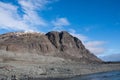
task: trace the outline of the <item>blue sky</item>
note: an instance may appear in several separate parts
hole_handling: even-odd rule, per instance
[[[42,32],[46,33],[46,32],[55,30],[59,31],[64,30],[69,32],[74,36],[78,37],[89,50],[99,57],[104,60],[111,61],[120,61],[120,36],[119,38],[120,30],[120,0],[0,0],[0,34],[13,31],[35,31]]]

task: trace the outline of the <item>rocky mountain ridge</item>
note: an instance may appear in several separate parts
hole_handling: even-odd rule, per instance
[[[83,62],[83,63],[102,62],[101,60],[94,55],[88,50],[85,47],[79,39],[69,34],[68,32],[64,31],[59,32],[55,31],[51,31],[46,34],[34,32],[26,32],[28,33],[20,32],[14,32],[0,35],[0,50],[3,50],[13,52],[19,52],[23,54],[27,53],[25,52],[32,54],[37,54],[46,56],[50,56],[59,57],[69,60]]]

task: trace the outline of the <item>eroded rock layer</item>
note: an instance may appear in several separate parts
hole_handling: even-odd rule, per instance
[[[85,47],[79,39],[69,34],[68,32],[64,31],[59,32],[53,31],[51,32],[46,33],[48,34],[43,34],[34,32],[30,33],[32,32],[24,33],[26,32],[14,32],[0,35],[0,50],[2,50],[14,52],[18,52],[23,54],[27,52],[28,53],[32,54],[36,54],[48,56],[52,56],[64,58],[64,59],[69,60],[83,62],[83,63],[102,62],[101,60],[94,55],[88,50]]]

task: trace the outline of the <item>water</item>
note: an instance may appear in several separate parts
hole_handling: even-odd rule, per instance
[[[69,79],[66,80],[120,80],[120,71],[113,71],[111,72],[100,73],[94,74],[83,76],[79,76]]]
[[[22,80],[120,80],[120,71],[112,71],[110,72],[100,73],[88,75],[83,76],[79,76],[71,78],[65,79],[67,78],[42,78],[28,79],[19,79]]]

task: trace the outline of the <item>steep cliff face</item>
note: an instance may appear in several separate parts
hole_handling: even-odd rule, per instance
[[[74,37],[67,32],[66,31],[58,32],[52,31],[54,32],[49,32],[45,35],[49,37],[48,38],[58,51],[59,53],[56,55],[66,58],[64,59],[69,59],[77,61],[81,61],[86,63],[87,62],[101,62],[101,60],[96,57],[96,56],[89,52],[91,51],[87,50],[80,40],[78,38]]]
[[[31,54],[47,55],[51,56],[62,57],[62,58],[71,60],[76,61],[87,63],[96,62],[101,62],[101,60],[87,50],[80,40],[78,38],[74,37],[67,32],[65,31],[58,32],[54,31],[50,32],[46,33],[48,34],[35,33],[31,33],[17,32],[4,34],[0,35],[0,50],[4,50],[14,52],[20,52],[24,54],[26,52],[33,53]]]

